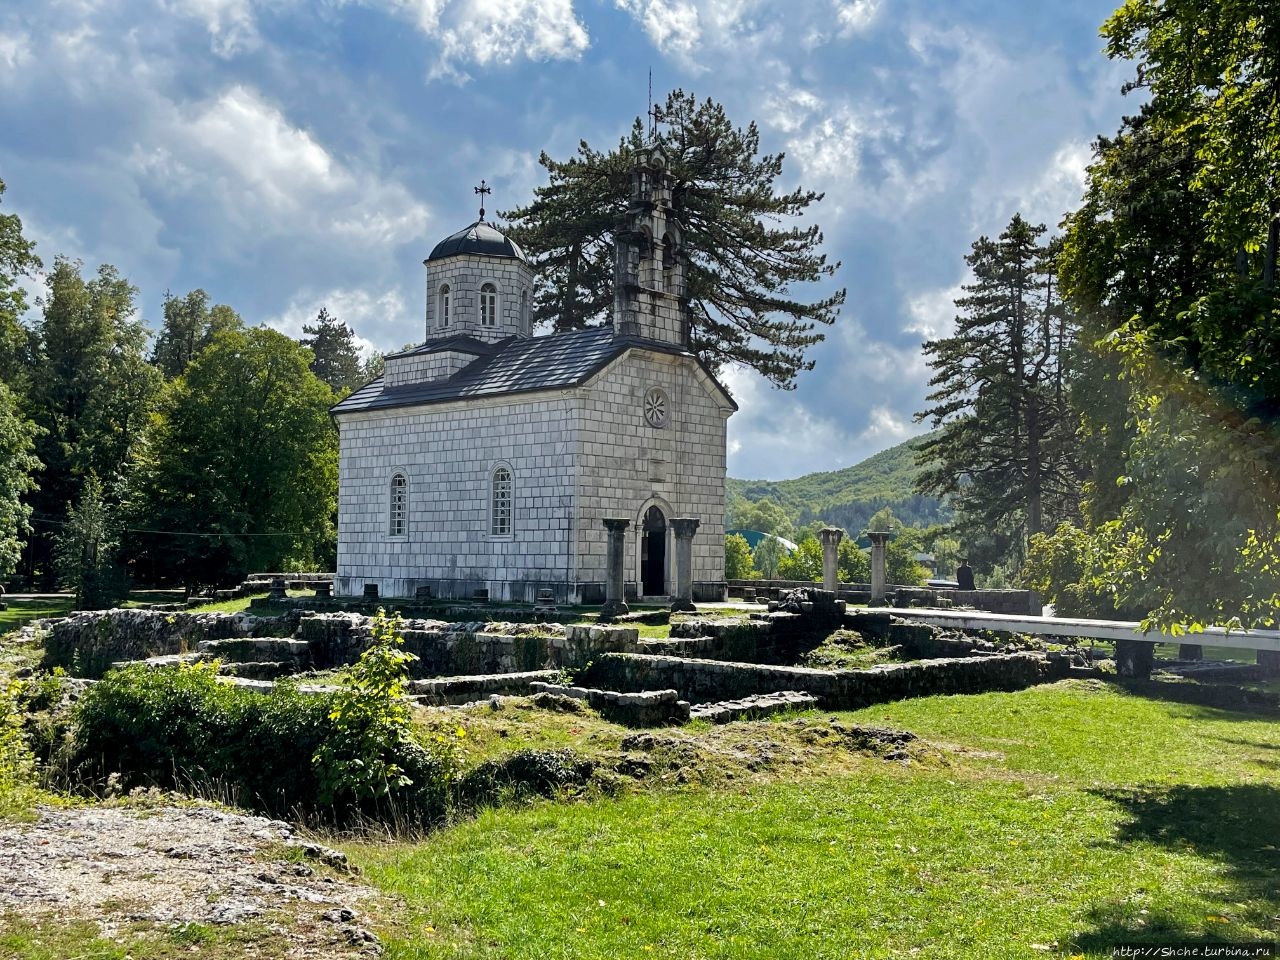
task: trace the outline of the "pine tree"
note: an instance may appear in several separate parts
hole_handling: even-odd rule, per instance
[[[364,382],[365,366],[361,362],[354,332],[343,322],[329,314],[326,308],[321,308],[314,324],[303,325],[304,336],[299,342],[313,352],[314,358],[310,365],[311,371],[340,395],[345,395]]]
[[[792,285],[824,281],[838,270],[819,250],[824,239],[819,226],[772,226],[802,217],[823,194],[799,188],[785,193],[774,192],[784,158],[781,154],[759,156],[759,134],[755,124],[735,128],[719,104],[677,90],[668,95],[655,138],[669,159],[675,210],[684,231],[693,349],[712,367],[733,361],[753,368],[780,388],[793,388],[795,375],[814,366],[805,356],[807,349],[825,338],[818,328],[833,324],[845,299],[844,289],[808,302],[791,295]],[[607,321],[613,297],[613,231],[628,207],[634,154],[650,140],[639,118],[613,151],[602,153],[581,142],[577,156],[563,162],[541,155],[550,182],[536,190],[533,203],[504,213],[512,235],[530,253],[538,269],[533,319],[563,331]]]
[[[940,429],[920,445],[917,457],[923,470],[917,480],[918,491],[952,498],[958,525],[977,554],[990,564],[1024,557],[1027,538],[1073,513],[1079,496],[1074,450],[1074,420],[1067,402],[1068,349],[1073,339],[1072,320],[1055,293],[1056,242],[1041,243],[1046,227],[1032,225],[1016,214],[999,239],[979,238],[966,258],[975,278],[955,304],[959,309],[954,334],[922,345],[934,372],[928,399],[934,405],[916,415]]]
[[[208,307],[209,295],[202,289],[195,289],[182,298],[166,293],[163,307],[164,321],[153,350],[151,362],[160,369],[166,380],[170,380],[182,374],[190,362],[222,331],[243,329],[243,319],[230,307],[223,304]]]

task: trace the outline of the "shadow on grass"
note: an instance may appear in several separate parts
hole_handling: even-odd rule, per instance
[[[1280,871],[1280,786],[1269,784],[1238,784],[1226,786],[1179,785],[1167,788],[1101,789],[1092,792],[1122,807],[1129,817],[1119,826],[1116,839],[1123,844],[1155,844],[1179,853],[1189,853],[1220,864],[1221,870],[1205,878],[1204,886],[1190,895],[1199,901],[1185,902],[1179,907],[1156,900],[1147,912],[1134,900],[1104,902],[1094,907],[1087,918],[1094,927],[1071,940],[1081,952],[1109,954],[1115,944],[1210,943],[1258,941],[1257,930],[1267,931],[1266,939],[1274,939],[1280,928],[1280,916],[1276,906],[1277,877]]]
[[[1113,683],[1129,693],[1151,699],[1228,711],[1233,711],[1254,716],[1280,716],[1280,695],[1231,684],[1215,683],[1172,682],[1156,680],[1112,679]]]

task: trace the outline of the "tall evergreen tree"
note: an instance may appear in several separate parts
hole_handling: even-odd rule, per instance
[[[49,275],[43,313],[33,332],[34,357],[27,400],[31,417],[42,430],[36,440],[36,453],[43,466],[38,478],[39,488],[30,498],[38,523],[24,562],[25,572],[50,583],[53,573],[51,552],[54,532],[65,520],[71,503],[79,502],[86,477],[96,474],[110,492],[118,481],[128,455],[143,433],[160,378],[144,357],[148,331],[134,315],[135,289],[110,266],[104,264],[90,281],[82,278],[80,264],[60,257]]]
[[[195,289],[182,298],[166,293],[163,306],[164,320],[152,353],[151,362],[158,367],[166,380],[170,380],[182,374],[190,362],[222,331],[243,329],[243,320],[232,308],[221,303],[209,308],[209,295],[202,289]]]
[[[752,367],[777,386],[790,389],[797,373],[813,368],[805,351],[824,338],[819,328],[833,324],[846,297],[843,290],[810,301],[792,295],[793,285],[826,280],[838,269],[819,251],[824,239],[819,226],[772,226],[802,218],[823,194],[799,188],[780,194],[774,187],[782,172],[783,154],[759,155],[759,134],[755,124],[735,128],[721,105],[677,90],[668,95],[654,138],[666,153],[674,183],[673,202],[690,260],[686,277],[691,306],[691,339],[698,354],[713,367],[731,361]],[[563,162],[541,155],[550,182],[537,189],[533,203],[504,213],[514,238],[524,245],[539,268],[533,318],[565,331],[607,320],[613,297],[613,233],[629,204],[635,152],[650,141],[640,118],[614,150],[602,154],[581,141],[577,156]]]
[[[966,259],[975,277],[956,304],[960,311],[953,334],[922,345],[933,371],[930,407],[916,416],[930,419],[938,431],[920,443],[917,456],[922,470],[915,484],[920,491],[953,498],[957,525],[979,554],[987,543],[986,563],[1017,561],[1024,554],[1026,539],[1074,512],[1078,496],[1078,479],[1074,453],[1074,419],[1067,403],[1068,360],[1073,334],[1071,321],[1055,291],[1056,243],[1040,241],[1047,229],[1016,215],[998,239],[978,238]]]
[[[314,356],[310,366],[311,371],[342,397],[363,383],[365,368],[361,361],[354,333],[348,325],[334,317],[322,306],[314,324],[303,325],[304,336],[299,340],[303,346],[311,350]]]
[[[117,563],[118,525],[105,499],[102,483],[91,473],[84,483],[80,499],[69,509],[66,524],[55,539],[55,564],[62,585],[75,591],[77,609],[99,609],[111,606],[127,595],[127,580]]]

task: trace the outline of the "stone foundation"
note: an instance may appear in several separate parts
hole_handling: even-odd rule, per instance
[[[872,704],[928,695],[981,693],[996,690],[1015,690],[1065,677],[1070,662],[1063,660],[1051,661],[1043,655],[1024,653],[974,658],[945,659],[881,665],[863,670],[826,670],[611,652],[594,661],[583,679],[595,686],[626,691],[674,688],[682,699],[700,703],[737,699],[784,690],[806,692],[816,697],[823,710],[857,709]]]

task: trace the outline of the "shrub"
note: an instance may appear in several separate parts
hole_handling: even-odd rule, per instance
[[[408,707],[398,697],[404,688],[403,669],[408,656],[385,642],[370,649],[340,695],[304,694],[291,685],[279,684],[267,695],[219,682],[215,665],[184,665],[174,669],[149,669],[140,665],[110,672],[89,690],[77,706],[71,767],[84,783],[97,786],[116,773],[125,789],[152,785],[213,793],[280,817],[302,812],[338,824],[361,818],[394,818],[414,824],[431,824],[444,818],[455,762],[445,744],[426,749],[408,736]],[[383,619],[383,640],[392,628]]]
[[[567,749],[552,751],[525,749],[501,758],[480,763],[458,781],[454,792],[460,806],[469,808],[534,797],[553,797],[564,789],[585,786],[590,780],[595,769],[594,763]]]
[[[34,796],[35,761],[24,735],[24,713],[20,704],[21,682],[0,675],[0,816],[7,816],[26,808]]]

